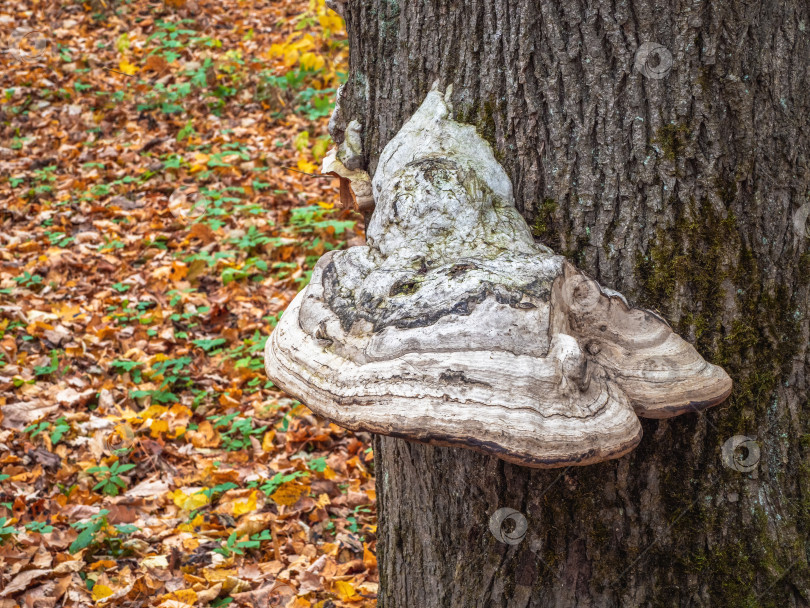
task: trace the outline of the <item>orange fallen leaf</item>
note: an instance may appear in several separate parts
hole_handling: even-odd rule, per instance
[[[364,550],[363,553],[363,563],[367,568],[372,569],[377,567],[377,559],[375,555],[368,549],[368,543],[363,543]]]
[[[278,488],[270,497],[273,501],[280,505],[292,506],[305,494],[309,492],[310,486],[295,479],[280,485]]]
[[[220,442],[220,437],[218,432],[209,420],[203,420],[196,431],[189,431],[187,434],[190,439],[193,446],[199,448],[214,448],[218,446]]]

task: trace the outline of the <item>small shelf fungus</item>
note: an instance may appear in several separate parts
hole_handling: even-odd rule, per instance
[[[384,149],[371,186],[376,206],[367,230],[367,245],[325,254],[316,265],[310,284],[292,301],[266,345],[267,375],[279,386],[318,413],[343,426],[435,444],[470,447],[521,465],[543,467],[591,464],[626,454],[640,442],[642,431],[638,417],[663,418],[700,410],[722,402],[731,391],[731,380],[721,368],[708,363],[657,314],[629,306],[623,295],[600,286],[550,249],[535,243],[527,224],[515,208],[511,181],[475,128],[452,121],[446,99],[434,88],[414,115]]]

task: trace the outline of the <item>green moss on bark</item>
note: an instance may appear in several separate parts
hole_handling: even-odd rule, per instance
[[[658,144],[662,151],[664,157],[669,160],[674,162],[680,157],[686,145],[686,141],[691,135],[691,131],[686,125],[668,124],[659,128],[656,133],[656,137],[652,141],[652,143]]]
[[[734,380],[734,390],[727,404],[706,414],[711,420],[702,430],[711,438],[717,458],[724,442],[733,435],[751,433],[774,401],[778,384],[788,379],[793,359],[799,351],[800,328],[790,284],[763,284],[761,267],[739,231],[733,213],[723,218],[706,200],[685,206],[672,201],[677,217],[670,228],[659,231],[648,253],[637,257],[636,271],[643,285],[639,299],[644,305],[662,311],[681,334],[690,337],[704,358],[725,367]],[[722,484],[704,488],[698,469],[707,462],[706,455],[695,454],[691,446],[682,453],[682,458],[661,470],[661,493],[672,517],[684,508],[701,511],[685,517],[672,529],[683,570],[699,574],[707,583],[712,605],[745,606],[780,606],[781,588],[776,585],[766,596],[757,597],[751,589],[773,586],[783,574],[785,559],[795,559],[800,552],[785,546],[785,537],[776,542],[768,529],[768,515],[757,506],[750,523],[739,522],[739,538],[718,538],[713,531],[728,528],[729,520],[739,516],[739,506],[728,508],[728,495],[740,493],[740,473],[728,470],[721,474]],[[810,465],[799,464],[806,487],[801,495],[810,496]],[[730,183],[717,186],[726,199],[737,194]],[[685,424],[693,425],[689,432],[695,432],[700,420],[672,422],[683,432]],[[710,505],[692,504],[695,495],[712,497]],[[763,456],[779,450],[778,440],[768,449],[763,447]],[[802,506],[798,519],[808,518],[810,506]],[[746,504],[758,501],[759,497],[747,497]],[[729,299],[734,301],[734,308],[729,312]],[[791,441],[784,434],[780,441]]]
[[[552,198],[545,198],[537,210],[537,214],[532,228],[533,236],[539,239],[546,244],[553,248],[552,240],[555,232],[554,219],[554,214],[558,207],[556,201]]]
[[[494,101],[490,99],[484,101],[480,106],[470,105],[466,105],[459,108],[455,113],[454,119],[459,122],[475,126],[478,132],[490,145],[496,159],[500,164],[504,165],[507,160],[501,148],[498,144],[497,135],[497,126],[495,120],[495,114],[498,109],[498,104]]]

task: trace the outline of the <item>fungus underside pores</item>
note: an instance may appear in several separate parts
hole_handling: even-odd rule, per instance
[[[294,298],[267,343],[265,357],[267,374],[274,383],[318,413],[343,426],[430,443],[473,448],[525,466],[548,467],[591,464],[624,455],[639,443],[642,433],[638,417],[663,418],[700,410],[724,401],[731,389],[731,380],[721,368],[708,363],[655,313],[629,306],[623,295],[603,287],[547,248],[534,242],[528,225],[515,208],[511,181],[475,128],[451,120],[449,102],[435,87],[412,117],[383,150],[372,184],[375,208],[367,229],[367,245],[326,253],[316,265],[310,284]]]

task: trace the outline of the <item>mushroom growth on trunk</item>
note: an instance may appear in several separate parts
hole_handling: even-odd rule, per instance
[[[708,363],[657,314],[630,306],[621,294],[601,286],[549,249],[534,242],[530,229],[515,207],[510,179],[474,127],[452,121],[447,100],[434,87],[415,114],[383,150],[372,184],[375,208],[367,230],[367,245],[326,253],[316,265],[310,283],[291,303],[265,346],[266,371],[273,382],[318,413],[345,427],[436,444],[474,448],[524,466],[547,467],[590,464],[625,455],[640,442],[642,431],[638,417],[663,418],[696,411],[722,402],[731,392],[731,380],[721,368]]]

